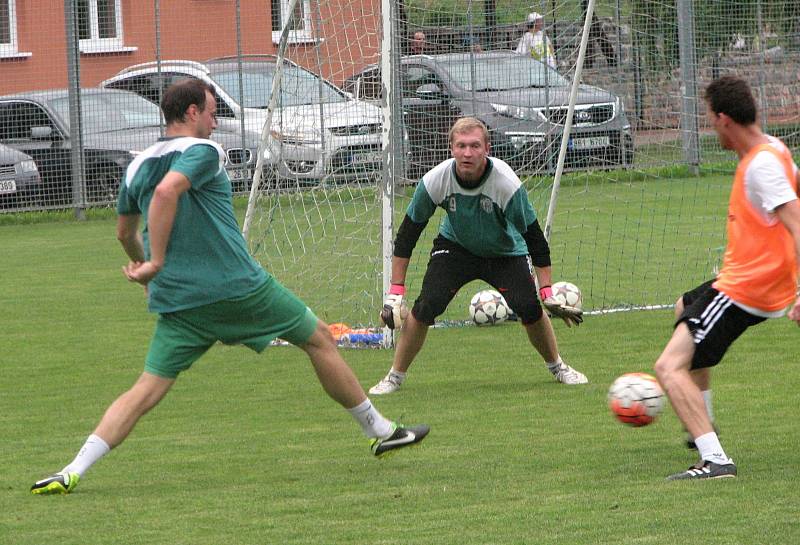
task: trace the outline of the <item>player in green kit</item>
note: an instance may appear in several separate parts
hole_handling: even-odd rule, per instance
[[[142,375],[132,387],[112,403],[73,461],[57,473],[34,483],[30,490],[36,494],[70,493],[88,468],[124,440],[141,417],[161,401],[182,371],[187,369],[218,340],[226,344],[242,344],[260,353],[278,336],[306,351],[318,378],[328,395],[347,409],[360,424],[376,457],[422,441],[430,429],[426,426],[405,427],[383,417],[370,402],[348,365],[341,357],[328,328],[304,303],[279,283],[250,256],[233,212],[231,186],[224,167],[224,151],[208,138],[216,126],[216,99],[213,88],[198,80],[190,79],[174,84],[165,93],[161,104],[167,125],[165,137],[138,156],[128,168],[119,192],[117,236],[131,261],[122,269],[127,278],[146,287],[149,309],[159,315]],[[144,228],[141,234],[138,226],[143,218]]]
[[[490,284],[503,295],[512,310],[518,315],[530,341],[558,382],[571,385],[588,383],[587,377],[562,361],[553,328],[537,299],[536,280],[539,286],[539,296],[550,313],[563,319],[569,327],[583,322],[581,310],[561,305],[552,297],[550,251],[524,187],[508,164],[490,156],[489,134],[482,122],[474,118],[461,118],[452,126],[449,137],[452,158],[440,164],[424,175],[417,187],[396,237],[392,262],[392,284],[381,315],[388,327],[395,328],[405,321],[392,366],[385,378],[370,389],[371,394],[389,394],[399,389],[413,360],[422,347],[429,327],[445,309],[460,288],[472,280],[480,279]],[[406,274],[412,252],[422,232],[438,207],[444,209],[445,214],[434,242],[420,294],[404,321],[403,301]]]

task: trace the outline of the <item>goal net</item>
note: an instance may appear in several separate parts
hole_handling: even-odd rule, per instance
[[[474,114],[491,129],[493,155],[511,164],[520,175],[543,226],[547,220],[555,280],[567,280],[581,287],[587,311],[607,311],[671,305],[682,292],[713,276],[721,260],[728,193],[736,157],[720,148],[706,121],[702,89],[719,75],[735,74],[749,80],[758,101],[765,130],[796,146],[800,101],[791,93],[790,66],[797,66],[800,37],[797,28],[780,14],[798,11],[798,2],[706,3],[623,0],[588,2],[495,0],[456,2],[422,0],[399,2],[322,2],[297,0],[294,21],[306,20],[309,41],[297,44],[298,29],[289,31],[284,78],[277,95],[261,189],[252,195],[253,215],[248,237],[254,254],[326,321],[375,326],[386,282],[386,266],[391,254],[386,235],[393,236],[421,174],[448,157],[447,130],[457,117]],[[414,252],[407,282],[410,301],[416,296],[442,212],[435,214]],[[463,289],[440,320],[444,323],[466,320],[469,297],[483,287],[477,284]],[[338,94],[318,80],[306,87],[298,67],[319,74],[346,94]],[[301,112],[289,105],[297,97],[309,107]],[[736,22],[719,29],[724,8],[724,20]],[[543,49],[540,31],[548,39]]]
[[[244,228],[253,254],[286,285],[295,291],[325,321],[359,327],[375,326],[383,292],[383,225],[392,226],[384,217],[386,204],[381,186],[386,176],[384,165],[390,138],[384,136],[384,111],[379,101],[356,100],[344,91],[348,78],[366,67],[380,62],[382,23],[380,5],[361,2],[328,3],[303,0],[290,1],[284,8],[284,28],[273,28],[282,70],[271,92],[271,120],[262,133],[262,170],[251,194]]]

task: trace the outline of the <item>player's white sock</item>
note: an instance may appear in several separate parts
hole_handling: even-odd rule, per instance
[[[729,464],[734,462],[725,454],[716,433],[712,431],[696,438],[695,442],[701,458],[704,460],[719,464]]]
[[[92,434],[88,438],[73,461],[62,470],[64,472],[76,472],[81,476],[97,461],[110,451],[110,447],[103,439],[96,435]]]
[[[712,393],[711,389],[702,391],[704,401],[706,410],[709,418],[713,423],[714,421],[713,409],[712,402]]]
[[[365,435],[370,438],[380,437],[385,438],[392,434],[392,422],[384,417],[372,404],[370,400],[366,399],[365,401],[358,405],[347,410],[360,424]]]

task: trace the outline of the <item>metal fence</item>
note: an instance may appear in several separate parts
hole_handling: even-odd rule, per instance
[[[281,29],[290,25],[286,70],[273,125],[264,131],[266,188],[359,182],[380,178],[383,92],[380,81],[382,21],[379,0],[300,0],[291,14],[289,0],[261,2],[92,0],[88,1],[2,0],[0,8],[0,211],[71,208],[112,205],[126,164],[164,132],[157,105],[164,87],[181,78],[198,77],[212,81],[218,90],[220,127],[212,137],[225,148],[235,191],[246,193],[253,176]],[[764,128],[797,146],[800,99],[796,90],[800,64],[800,1],[711,2],[631,0],[597,1],[582,78],[585,100],[579,105],[567,166],[574,169],[642,169],[679,163],[697,166],[716,159],[698,96],[707,81],[732,72],[748,78],[757,94]],[[574,77],[585,3],[543,0],[534,6],[517,1],[408,1],[396,3],[391,18],[391,50],[398,70],[393,108],[403,126],[396,138],[403,141],[404,177],[410,181],[447,155],[446,132],[454,117],[467,114],[483,116],[488,123],[503,119],[505,126],[492,126],[495,152],[522,172],[551,173],[565,111],[561,83]],[[528,55],[513,56],[532,12],[538,12],[554,50],[555,70],[534,73]],[[524,74],[535,93],[503,92]],[[421,56],[414,55],[420,33],[424,35]],[[537,119],[541,128],[531,128],[531,118]]]

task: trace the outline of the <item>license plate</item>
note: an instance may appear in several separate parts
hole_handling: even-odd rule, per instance
[[[590,137],[576,138],[572,139],[572,149],[577,150],[583,150],[610,146],[610,136],[594,136]]]
[[[375,151],[373,152],[368,152],[357,154],[353,154],[351,157],[351,164],[356,165],[370,164],[379,163],[382,161],[382,151]]]
[[[0,194],[15,193],[17,188],[14,180],[0,180]]]
[[[229,171],[229,177],[232,181],[236,180],[237,181],[247,179],[248,175],[248,170],[236,168],[238,169],[233,169]]]

